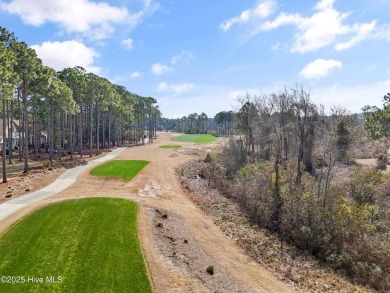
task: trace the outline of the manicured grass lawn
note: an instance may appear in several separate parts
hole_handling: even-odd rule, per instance
[[[173,141],[190,142],[192,142],[202,144],[210,143],[216,141],[218,138],[212,135],[206,134],[188,134],[184,135],[178,136],[172,138]]]
[[[96,176],[122,178],[127,182],[136,176],[138,172],[139,172],[149,163],[148,161],[134,160],[120,160],[118,161],[113,161],[106,163],[100,165],[90,171],[90,174]]]
[[[43,208],[24,218],[18,222],[0,238],[0,276],[24,276],[24,283],[14,284],[6,284],[0,281],[0,292],[86,292],[151,292],[151,288],[142,256],[137,234],[137,207],[135,203],[123,199],[105,198],[90,198],[64,202]],[[29,281],[29,277],[43,278],[43,283]],[[58,283],[48,283],[46,277],[53,276]]]
[[[180,148],[183,146],[177,145],[163,145],[158,148],[165,148],[169,149],[173,148],[174,149]]]

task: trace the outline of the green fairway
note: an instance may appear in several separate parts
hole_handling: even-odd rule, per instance
[[[148,161],[134,160],[121,160],[117,161],[112,161],[98,166],[90,171],[90,174],[96,176],[122,178],[127,182],[136,176],[138,172],[139,172],[149,163]]]
[[[163,145],[158,148],[160,148],[175,149],[180,148],[183,146],[177,145]]]
[[[92,198],[69,201],[42,208],[18,222],[0,238],[0,276],[13,276],[13,278],[2,278],[0,285],[0,292],[92,292],[152,292],[140,247],[137,234],[137,207],[135,203],[123,199],[105,198]]]
[[[188,134],[184,135],[178,136],[172,138],[173,141],[186,142],[192,142],[202,144],[210,143],[216,141],[218,138],[212,135],[206,134]]]

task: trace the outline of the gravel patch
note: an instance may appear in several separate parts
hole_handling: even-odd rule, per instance
[[[176,214],[160,209],[156,209],[148,208],[149,215],[152,220],[152,229],[156,245],[163,259],[172,269],[188,278],[198,281],[203,286],[209,289],[213,292],[254,292],[245,287],[234,277],[218,266],[213,258],[205,252],[191,235],[187,229],[181,217]],[[212,265],[214,273],[211,274],[205,270]]]
[[[177,149],[176,152],[183,154],[190,155],[199,155],[201,152],[202,151],[198,149],[184,148],[179,148],[181,149]]]
[[[158,182],[154,180],[150,180],[144,187],[143,189],[138,189],[138,195],[143,196],[151,197],[155,197],[164,195],[164,192],[162,188]]]

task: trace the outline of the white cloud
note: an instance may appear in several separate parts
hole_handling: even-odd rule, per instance
[[[315,61],[311,62],[305,67],[302,70],[299,75],[307,79],[318,79],[326,76],[333,70],[338,68],[342,68],[342,64],[340,61],[334,60],[316,59]]]
[[[248,22],[250,18],[250,12],[249,10],[245,10],[239,16],[229,19],[222,23],[221,22],[220,28],[225,31],[229,30],[234,24],[240,24]]]
[[[44,64],[58,71],[68,67],[81,66],[85,68],[86,70],[94,73],[99,74],[102,69],[93,65],[95,59],[100,56],[95,50],[86,46],[83,43],[73,40],[69,41],[61,42],[45,42],[40,45],[34,45],[30,47],[37,52],[38,57],[41,58]]]
[[[134,71],[130,76],[132,78],[138,78],[142,76],[143,74],[142,73],[138,71]]]
[[[172,64],[176,64],[178,61],[182,61],[188,64],[192,60],[196,57],[190,51],[182,50],[179,54],[174,56],[171,58],[171,62]]]
[[[275,11],[276,5],[275,1],[265,1],[267,2],[260,3],[254,10],[254,14],[260,16],[261,18],[265,18],[269,16]]]
[[[164,91],[168,91],[173,92],[177,94],[187,91],[193,88],[194,86],[194,84],[189,83],[173,84],[169,84],[165,82],[161,82],[158,86],[157,90],[162,92]]]
[[[319,10],[332,9],[333,7],[333,3],[334,5],[335,0],[322,0],[316,4],[315,9]]]
[[[267,21],[262,25],[262,29],[266,31],[269,30],[275,29],[281,26],[289,24],[296,25],[302,24],[301,23],[305,20],[298,14],[289,14],[282,12],[277,18],[272,21]]]
[[[357,35],[347,42],[342,43],[338,43],[335,45],[335,49],[338,50],[343,50],[348,49],[354,46],[362,41],[367,38],[367,37],[374,29],[376,24],[376,20],[375,20],[370,23],[361,24],[359,25],[355,25],[354,31],[355,30],[357,31]]]
[[[153,64],[151,68],[152,73],[156,75],[161,75],[170,72],[174,71],[174,69],[163,64],[157,63],[155,64]]]
[[[342,13],[336,10],[333,6],[335,0],[322,0],[313,8],[317,11],[311,16],[305,17],[299,14],[282,13],[272,21],[267,21],[261,25],[261,30],[266,31],[278,28],[285,25],[292,25],[296,27],[297,31],[295,35],[295,40],[291,50],[294,52],[304,53],[316,50],[329,45],[336,44],[334,49],[339,50],[350,48],[367,38],[368,34],[375,28],[376,20],[369,23],[359,23],[352,25],[345,25],[344,20],[348,17],[350,13]],[[337,43],[338,39],[342,36],[351,39],[347,42]]]
[[[123,40],[121,43],[127,50],[131,50],[133,47],[133,40],[130,38]]]
[[[20,16],[24,23],[35,26],[39,26],[49,22],[59,24],[61,28],[70,33],[81,33],[93,39],[104,39],[114,32],[114,24],[124,24],[130,27],[136,26],[146,14],[157,9],[150,1],[144,1],[143,9],[131,15],[126,7],[117,7],[104,2],[97,3],[89,0],[78,0],[58,1],[36,0],[32,1],[20,0],[12,0],[10,3],[0,2],[0,10]]]
[[[268,0],[270,1],[265,1],[261,3],[255,7],[251,9],[243,11],[240,15],[229,19],[220,24],[220,28],[225,31],[229,30],[233,25],[238,24],[242,24],[247,23],[255,19],[260,18],[265,18],[269,16],[275,11],[276,7],[276,2],[273,0]]]

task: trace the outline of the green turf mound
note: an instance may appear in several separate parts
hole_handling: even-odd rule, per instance
[[[69,201],[45,207],[24,218],[18,222],[0,238],[0,276],[15,276],[7,282],[7,277],[0,284],[0,292],[85,292],[151,292],[151,288],[147,274],[137,235],[137,207],[135,203],[123,199],[105,198],[91,198]]]
[[[212,135],[206,134],[185,134],[187,135],[183,135],[177,136],[172,138],[173,141],[186,142],[191,142],[201,144],[205,144],[213,142],[217,140],[218,138]]]
[[[158,148],[174,149],[180,148],[183,146],[177,145],[163,145]]]
[[[99,165],[90,171],[91,175],[104,177],[123,178],[127,182],[136,176],[149,162],[140,160],[119,160],[117,161],[113,161]]]

